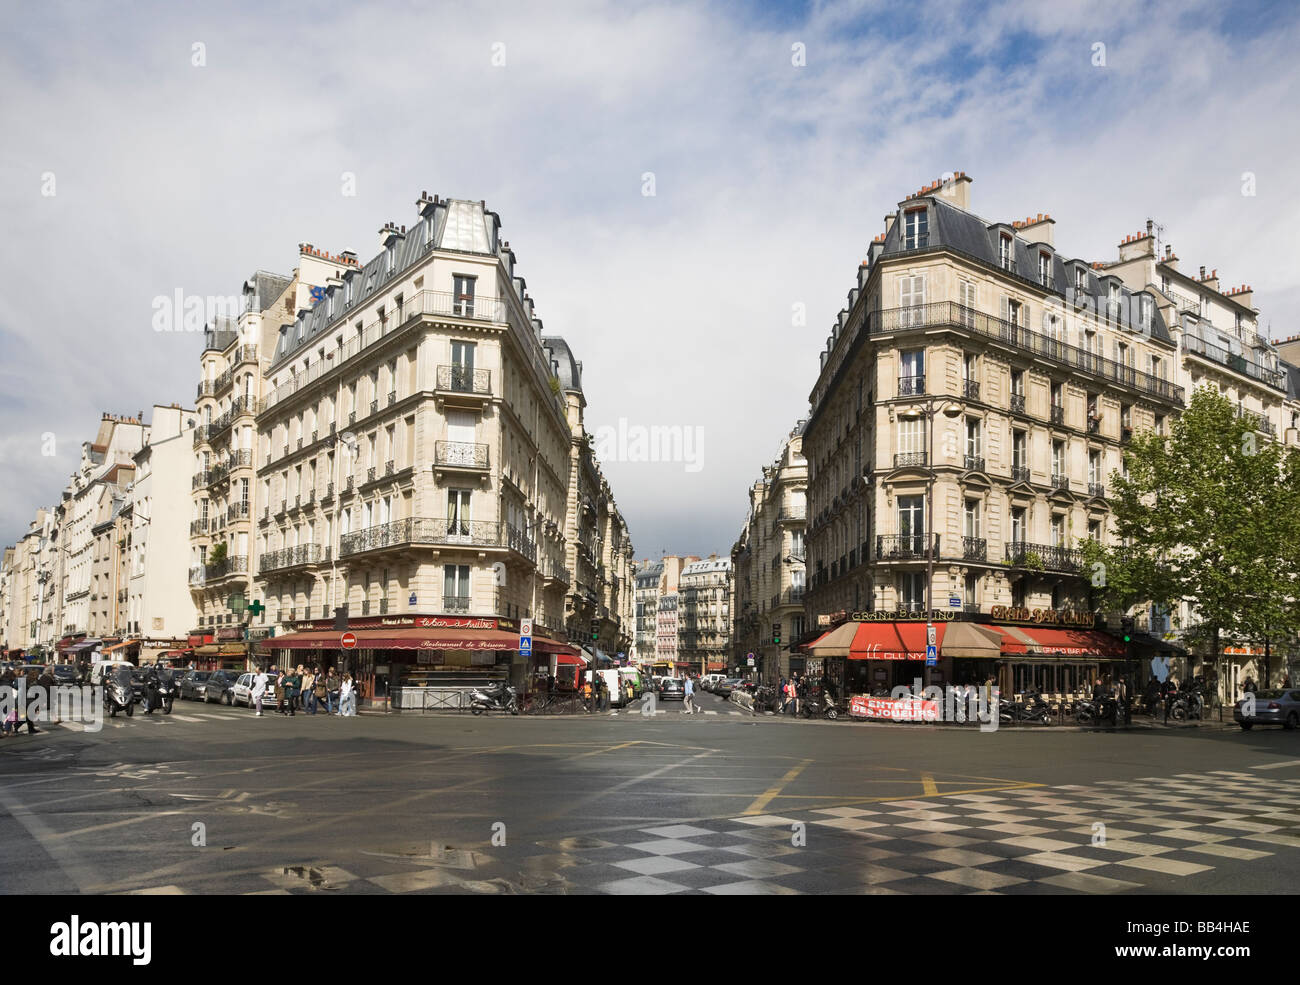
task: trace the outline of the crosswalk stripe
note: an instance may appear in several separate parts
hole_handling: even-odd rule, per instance
[[[188,722],[197,722],[202,720],[197,717],[174,713],[169,717],[171,717],[177,720]]]

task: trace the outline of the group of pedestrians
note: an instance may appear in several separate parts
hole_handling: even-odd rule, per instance
[[[801,701],[806,698],[808,685],[807,676],[801,676],[795,671],[788,681],[783,676],[779,679],[778,694],[781,702],[779,713],[798,715]]]
[[[10,697],[0,733],[0,738],[8,738],[11,734],[17,735],[25,725],[29,734],[42,732],[32,721],[25,707],[22,721],[19,717],[18,702],[15,698],[20,675],[10,666],[0,676],[0,688],[8,688]],[[48,667],[41,672],[32,667],[27,670],[23,678],[29,693],[37,686],[52,688],[56,683]]]
[[[337,714],[344,717],[356,716],[357,685],[349,672],[339,676],[333,667],[324,671],[319,667],[309,668],[299,665],[295,668],[280,668],[262,669],[255,673],[250,694],[256,716],[262,716],[264,705],[273,701],[277,713],[292,717],[300,710],[307,714],[315,715],[323,704],[325,714]]]

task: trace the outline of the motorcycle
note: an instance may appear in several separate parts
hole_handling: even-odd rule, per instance
[[[841,711],[836,703],[823,688],[805,695],[801,700],[800,712],[804,718],[824,717],[828,720],[837,720]]]
[[[161,709],[164,714],[171,714],[176,690],[171,673],[164,671],[151,675],[146,682],[143,695],[144,711],[146,715],[151,714],[154,710]]]
[[[115,717],[118,711],[124,711],[128,717],[132,717],[135,699],[132,687],[130,671],[122,667],[116,674],[104,677],[104,705],[110,716]]]
[[[1205,702],[1202,692],[1196,688],[1180,691],[1171,696],[1168,708],[1168,717],[1176,721],[1183,721],[1194,718],[1198,720],[1204,718]]]
[[[475,716],[483,712],[496,710],[507,711],[514,715],[519,715],[519,708],[516,689],[503,682],[480,688],[472,689],[470,693],[470,709]]]
[[[1113,695],[1104,695],[1100,697],[1078,702],[1075,711],[1076,719],[1079,725],[1089,725],[1108,719],[1112,725],[1118,725],[1120,718],[1120,709],[1118,700]]]
[[[1021,723],[1051,725],[1053,720],[1050,706],[1037,690],[1024,693],[1022,702],[1013,702],[1006,698],[1001,698],[999,702],[999,721],[1004,724]]]

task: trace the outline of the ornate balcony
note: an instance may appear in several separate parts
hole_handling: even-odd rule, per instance
[[[967,560],[980,561],[987,561],[987,539],[980,537],[963,536],[962,541],[962,557]]]
[[[984,456],[964,455],[964,468],[968,471],[985,471],[986,461]]]
[[[922,375],[900,376],[898,382],[898,393],[899,397],[920,395],[925,394],[925,377],[922,373]]]
[[[440,440],[435,442],[435,452],[434,463],[436,467],[476,471],[486,471],[489,467],[489,448],[488,444]]]
[[[1024,394],[1020,393],[1011,393],[1009,399],[1009,408],[1012,413],[1022,415],[1026,414],[1026,400]]]
[[[1054,490],[1058,490],[1069,491],[1071,487],[1069,476],[1058,473],[1054,473],[1051,478],[1051,485]]]
[[[1083,563],[1082,551],[1061,547],[1023,542],[1007,542],[1005,546],[1005,563],[1008,567],[1035,570],[1077,574],[1082,571]]]
[[[908,535],[877,535],[877,544],[876,551],[877,559],[883,561],[925,559],[929,556],[926,545],[932,545],[930,549],[937,560],[939,536],[934,534],[932,539],[923,534],[910,534]]]
[[[1105,498],[1106,494],[1106,488],[1104,484],[1093,482],[1089,482],[1088,487],[1090,497]]]
[[[515,550],[532,560],[536,558],[536,545],[520,532],[506,524],[492,521],[469,521],[439,518],[413,517],[378,525],[343,535],[340,541],[340,558],[375,550],[416,546],[466,547],[470,548],[495,547]]]
[[[1012,482],[1025,482],[1027,483],[1031,481],[1031,472],[1029,466],[1019,465],[1012,467],[1011,472]]]
[[[967,379],[963,381],[963,394],[967,399],[976,400],[980,400],[980,382],[973,380]]]
[[[1050,419],[1052,424],[1063,425],[1065,417],[1065,410],[1063,405],[1053,403],[1050,407]]]
[[[322,563],[322,550],[319,544],[305,544],[292,547],[287,547],[262,555],[259,561],[259,572],[266,572],[294,567]]]
[[[482,397],[491,397],[490,371],[457,365],[439,365],[437,369],[436,391],[450,394],[471,395]]]
[[[894,454],[894,468],[917,467],[926,467],[928,459],[928,452],[908,452]]]

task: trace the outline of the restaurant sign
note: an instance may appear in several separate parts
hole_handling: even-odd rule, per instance
[[[1096,622],[1095,614],[1085,611],[1042,609],[1032,609],[1021,607],[993,606],[990,611],[990,618],[996,622],[1020,622],[1044,625],[1062,625],[1092,628]]]
[[[518,621],[514,619],[447,616],[408,616],[349,617],[348,626],[350,630],[373,628],[435,628],[485,630],[499,630],[509,632],[518,632]],[[293,631],[298,632],[333,628],[333,619],[295,622],[291,627]]]

